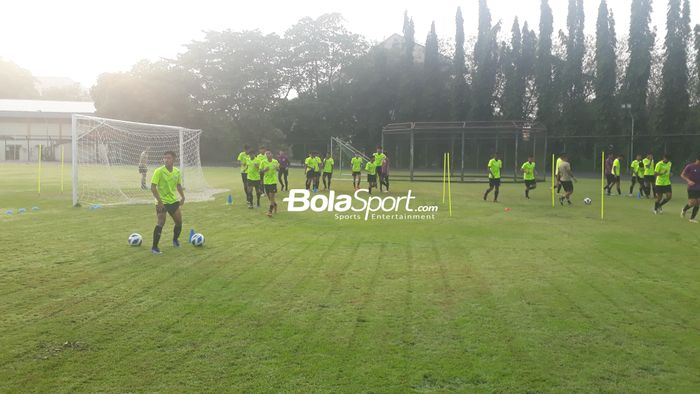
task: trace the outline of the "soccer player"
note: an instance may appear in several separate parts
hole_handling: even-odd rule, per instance
[[[389,191],[389,161],[388,157],[385,156],[381,168],[381,179],[380,177],[379,182],[380,192],[382,189],[382,185],[386,188],[385,192],[388,193]]]
[[[361,171],[363,160],[359,153],[355,153],[355,156],[351,160],[351,164],[353,180],[353,186],[355,190],[360,189],[361,177]]]
[[[259,172],[261,160],[260,160],[259,156],[255,156],[255,151],[251,149],[246,162],[247,174],[248,208],[250,209],[254,208],[253,201],[253,190],[255,190],[256,198],[256,207],[260,208],[260,197],[263,193],[262,189],[260,172]]]
[[[156,203],[157,224],[154,229],[153,236],[153,242],[151,252],[154,254],[162,254],[158,246],[163,227],[166,220],[166,212],[170,215],[175,223],[173,233],[173,247],[180,247],[178,239],[182,229],[182,217],[180,207],[184,205],[185,201],[185,197],[181,182],[182,182],[181,174],[179,169],[173,166],[176,155],[171,151],[164,152],[163,161],[164,165],[156,169],[153,174],[151,181],[151,191],[155,199]],[[177,199],[175,191],[180,195],[180,200]]]
[[[698,223],[696,218],[700,207],[700,156],[699,154],[694,163],[688,164],[681,173],[681,178],[687,182],[688,186],[688,202],[684,207],[681,213],[681,217],[684,218],[687,211],[692,207],[692,213],[689,221],[692,223]]]
[[[248,195],[247,174],[247,170],[246,166],[247,160],[249,157],[248,153],[250,149],[249,145],[244,145],[244,150],[240,152],[237,158],[240,166],[241,177],[243,184],[243,189],[246,194],[246,198]]]
[[[670,161],[670,157],[668,154],[664,154],[661,161],[657,163],[654,170],[656,178],[655,185],[655,198],[654,214],[659,214],[663,212],[663,206],[671,200],[672,196],[672,189],[670,177],[672,164]]]
[[[323,161],[320,156],[319,152],[315,152],[314,155],[315,164],[314,171],[314,192],[318,192],[320,181],[321,172],[321,168]]]
[[[566,154],[561,155],[562,160],[559,169],[559,173],[561,185],[564,190],[564,194],[559,197],[559,203],[563,206],[565,200],[567,201],[568,205],[572,205],[570,198],[574,191],[573,181],[576,181],[576,179],[572,172],[571,167]]]
[[[147,190],[146,179],[147,174],[148,170],[147,168],[148,160],[148,152],[151,147],[147,147],[146,150],[141,152],[138,167],[139,172],[141,176],[141,190]]]
[[[640,197],[643,193],[644,184],[643,177],[643,170],[642,159],[641,155],[636,155],[636,159],[632,161],[630,166],[631,172],[631,185],[629,191],[629,196],[632,198],[635,184],[639,183],[639,191]]]
[[[271,218],[273,214],[277,212],[277,205],[275,199],[275,195],[277,191],[278,171],[280,167],[280,163],[274,159],[271,151],[266,151],[265,156],[267,158],[260,163],[260,172],[263,176],[264,190],[270,202],[270,204],[267,216]]]
[[[372,194],[372,189],[377,187],[376,186],[377,178],[377,173],[376,169],[377,167],[374,161],[370,160],[366,163],[365,169],[367,172],[367,181],[369,185],[369,194]]]
[[[560,154],[556,161],[555,168],[555,182],[556,180],[555,186],[557,190],[556,191],[557,194],[560,193],[562,187],[560,182],[559,175],[559,167],[562,161],[561,157],[565,154],[563,153],[561,154]]]
[[[654,159],[652,153],[648,153],[646,157],[642,160],[644,180],[644,191],[647,199],[649,199],[655,186],[655,179],[654,170],[655,166]]]
[[[622,154],[618,154],[615,158],[613,162],[612,168],[613,180],[613,186],[616,186],[616,189],[619,197],[622,195],[620,187],[621,181],[621,159],[625,158]],[[612,186],[610,186],[609,195],[611,190],[612,190]]]
[[[606,179],[606,184],[604,188],[607,195],[610,196],[611,194],[611,189],[615,182],[615,177],[613,171],[614,155],[611,153],[609,153],[606,158],[604,165],[604,172]]]
[[[386,155],[384,154],[382,146],[377,146],[376,151],[373,155],[374,162],[378,179],[381,181],[382,177],[382,171],[381,173],[383,163],[386,158]]]
[[[521,170],[523,174],[523,178],[525,183],[525,198],[530,199],[529,195],[529,191],[535,189],[536,187],[535,172],[536,174],[534,158],[531,154],[525,163],[521,166]]]
[[[279,163],[278,180],[281,186],[281,191],[288,190],[288,177],[289,159],[284,151],[279,151],[277,160]]]
[[[334,160],[331,156],[331,152],[328,152],[325,159],[323,161],[323,180],[324,190],[327,190],[331,188],[331,181],[334,165]]]
[[[487,199],[487,197],[490,192],[495,189],[494,194],[494,202],[497,202],[498,198],[501,180],[500,172],[502,167],[502,162],[500,159],[500,154],[495,152],[493,156],[488,163],[489,175],[489,187],[484,194],[483,199],[485,202]]]

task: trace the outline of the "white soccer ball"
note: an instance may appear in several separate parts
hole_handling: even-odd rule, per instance
[[[143,239],[141,235],[137,233],[132,233],[128,238],[128,243],[130,246],[137,247],[142,245]]]
[[[196,247],[200,247],[204,245],[205,240],[204,236],[200,233],[197,233],[193,235],[191,241],[192,245]]]
[[[583,198],[585,199],[583,200],[586,205],[590,205],[592,202],[591,198],[585,197],[587,198]]]

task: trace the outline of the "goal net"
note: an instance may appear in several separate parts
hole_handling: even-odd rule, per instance
[[[210,188],[203,175],[200,159],[200,140],[201,130],[197,130],[180,127],[141,123],[79,115],[73,115],[72,124],[72,161],[73,205],[84,204],[120,204],[153,203],[154,199],[150,191],[151,179],[154,170],[161,166],[164,152],[172,151],[176,153],[175,166],[181,170],[183,186],[188,201],[201,201],[211,199],[216,191]]]

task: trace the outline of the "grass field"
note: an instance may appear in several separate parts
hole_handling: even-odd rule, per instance
[[[205,168],[211,186],[232,189],[234,206],[225,206],[225,193],[212,202],[184,205],[184,236],[193,227],[207,236],[205,248],[170,248],[171,221],[164,228],[161,257],[148,253],[155,216],[153,206],[118,206],[94,210],[70,208],[70,193],[59,194],[57,169],[46,168],[42,196],[37,197],[34,167],[0,165],[0,173],[0,392],[183,392],[227,391],[266,392],[700,392],[700,227],[678,217],[686,192],[679,183],[664,215],[653,216],[651,202],[627,197],[606,199],[606,220],[599,220],[599,180],[583,180],[576,185],[575,206],[551,208],[549,189],[543,184],[525,201],[521,185],[504,185],[499,204],[482,202],[483,185],[453,185],[453,218],[441,203],[440,183],[393,183],[395,195],[411,188],[421,204],[440,204],[436,221],[336,221],[331,213],[288,213],[281,202],[279,215],[269,220],[261,210],[245,210],[237,169]],[[126,237],[135,231],[145,235],[144,247],[128,248]],[[42,210],[5,216],[4,209],[36,206]],[[292,186],[303,186],[301,172],[290,174]],[[350,193],[350,181],[335,181],[336,189]],[[590,207],[580,203],[586,195],[595,201]]]

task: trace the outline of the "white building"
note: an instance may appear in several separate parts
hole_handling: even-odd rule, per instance
[[[64,161],[70,161],[71,155],[71,119],[73,114],[91,115],[95,113],[94,103],[88,102],[29,100],[16,100],[0,99],[0,161],[34,161],[38,160],[39,146],[41,144],[42,154],[42,159],[47,161],[60,160],[61,144],[64,148]]]

